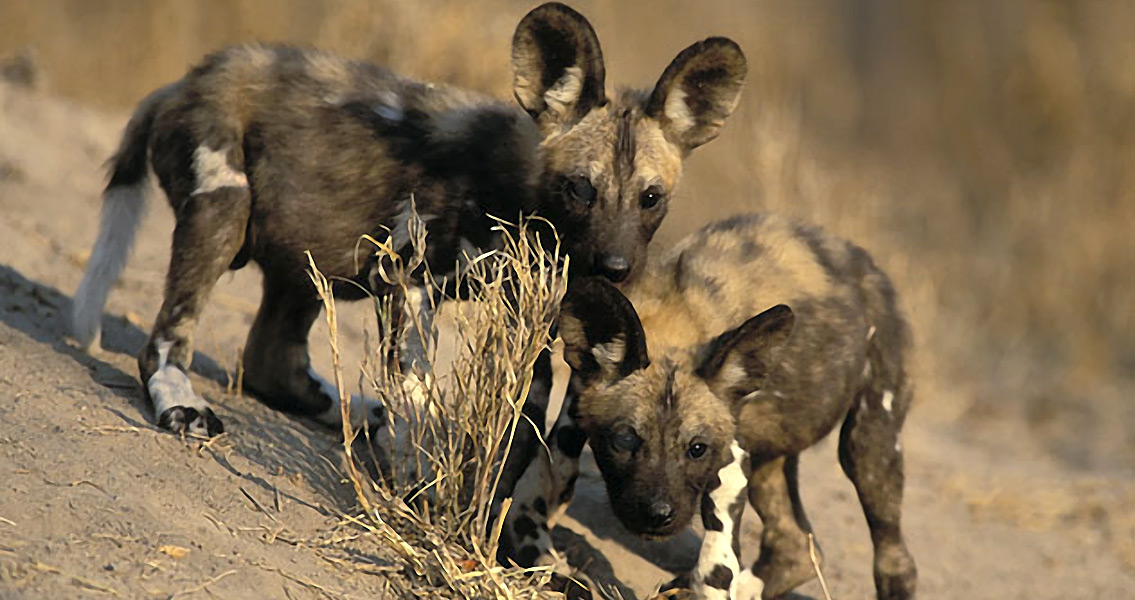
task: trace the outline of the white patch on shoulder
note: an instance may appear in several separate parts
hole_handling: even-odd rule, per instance
[[[352,394],[350,398],[349,413],[352,424],[357,427],[365,421],[366,425],[371,426],[381,425],[386,421],[382,416],[386,413],[384,405],[381,400],[364,397]],[[342,413],[340,405],[340,396],[337,388],[319,375],[309,366],[308,371],[309,375],[319,383],[321,392],[332,399],[331,406],[325,411],[316,416],[316,420],[329,426],[340,426],[342,422]]]
[[[198,195],[208,193],[225,187],[248,188],[246,173],[236,171],[230,167],[227,161],[228,148],[213,150],[202,144],[194,151],[193,169],[197,179],[197,187],[191,195]]]
[[[728,509],[749,484],[744,472],[743,463],[747,459],[748,455],[735,440],[729,448],[734,459],[718,472],[721,484],[709,494],[714,504],[714,514],[723,525],[722,531],[707,531],[704,536],[692,583],[692,590],[698,598],[719,598],[723,600],[734,598],[734,590],[738,584],[740,568],[738,558],[733,552],[732,537],[734,524]],[[717,566],[725,566],[734,575],[729,590],[722,590],[705,585],[705,580]]]
[[[686,93],[681,89],[676,87],[668,94],[664,108],[664,113],[670,124],[678,133],[683,133],[693,128],[696,123],[694,118],[686,101]]]
[[[188,376],[177,366],[168,364],[168,358],[169,352],[173,345],[173,341],[156,340],[159,356],[159,368],[149,379],[146,384],[153,402],[155,417],[159,417],[167,410],[174,407],[194,408],[200,411],[209,407],[208,403],[193,392]]]
[[[581,67],[573,66],[565,69],[564,75],[559,78],[556,83],[545,92],[544,99],[549,109],[560,115],[566,114],[568,107],[578,101],[583,88],[583,73]]]
[[[731,588],[731,600],[761,600],[764,586],[763,581],[753,574],[750,569],[745,569],[735,580]]]
[[[892,411],[893,401],[893,393],[889,390],[884,392],[881,401],[883,407],[888,413]]]

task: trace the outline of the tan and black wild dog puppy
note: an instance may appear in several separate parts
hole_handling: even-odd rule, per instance
[[[684,239],[621,291],[599,277],[575,281],[564,300],[559,329],[573,373],[568,408],[554,432],[552,489],[528,515],[557,516],[570,496],[582,444],[590,441],[615,513],[630,531],[647,536],[667,536],[685,528],[699,510],[707,533],[694,572],[674,583],[691,587],[702,598],[777,598],[814,576],[807,543],[810,530],[797,488],[798,455],[840,425],[839,461],[858,492],[875,548],[874,569],[878,598],[910,598],[916,587],[916,567],[901,534],[900,517],[904,477],[900,431],[913,395],[903,363],[910,336],[890,282],[863,249],[793,220],[769,215],[745,215],[714,223]],[[759,557],[750,569],[740,569],[738,535],[746,495],[764,524]]]
[[[140,375],[161,428],[212,435],[222,432],[223,424],[187,379],[195,324],[218,277],[254,261],[263,272],[263,298],[244,351],[244,386],[274,408],[336,422],[336,390],[310,370],[307,335],[322,306],[308,277],[307,250],[344,299],[398,292],[382,282],[371,249],[356,242],[366,233],[408,250],[411,197],[427,228],[427,258],[435,273],[444,273],[464,255],[494,248],[493,216],[513,221],[522,213],[542,215],[556,226],[575,270],[627,281],[642,267],[648,243],[664,217],[687,153],[713,138],[736,105],[746,73],[746,60],[735,42],[711,37],[680,52],[650,91],[606,92],[604,59],[594,30],[584,17],[563,4],[549,3],[532,10],[517,26],[512,45],[516,105],[468,92],[404,79],[380,67],[314,50],[268,45],[238,45],[212,54],[183,78],[151,94],[139,106],[114,157],[98,237],[73,307],[73,334],[83,347],[97,343],[106,296],[125,264],[142,215],[152,171],[177,216],[163,302],[139,361]],[[357,406],[368,417],[380,418],[378,403]]]

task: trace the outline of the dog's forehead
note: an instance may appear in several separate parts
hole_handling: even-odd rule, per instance
[[[553,171],[589,176],[596,184],[633,180],[640,187],[656,186],[667,192],[675,187],[681,171],[682,156],[676,147],[664,138],[659,121],[643,116],[642,99],[637,91],[621,93],[611,102],[593,109],[574,125],[547,137],[543,144]]]
[[[588,404],[594,414],[606,423],[628,420],[645,428],[663,430],[692,432],[719,425],[718,401],[704,381],[694,373],[688,359],[680,353],[654,360],[647,368],[635,372],[604,389]]]
[[[574,125],[546,137],[542,143],[551,168],[557,172],[594,177],[595,167],[613,163],[617,121],[613,118],[610,105],[604,105],[593,109]]]

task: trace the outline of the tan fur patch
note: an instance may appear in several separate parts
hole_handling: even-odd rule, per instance
[[[788,303],[802,299],[826,297],[836,292],[832,282],[806,241],[797,234],[790,221],[772,215],[751,224],[744,231],[719,233],[709,230],[687,238],[653,261],[645,277],[623,290],[639,310],[645,323],[656,318],[658,326],[653,332],[647,327],[647,339],[658,337],[680,341],[685,334],[688,343],[697,343],[696,334],[689,331],[691,325],[680,323],[685,320],[697,321],[702,342],[779,303]]]
[[[609,342],[604,344],[599,344],[592,348],[592,353],[602,367],[614,369],[622,362],[626,355],[626,351],[625,336],[618,335]]]
[[[320,52],[306,54],[305,58],[307,62],[308,72],[312,77],[333,88],[346,87],[350,82],[351,77],[348,63],[340,57]]]
[[[564,73],[557,81],[543,96],[548,109],[560,117],[566,115],[572,106],[578,101],[583,88],[583,70],[576,65],[565,69]]]
[[[667,96],[664,108],[664,113],[675,133],[679,134],[683,134],[691,129],[696,123],[686,102],[686,94],[682,89],[675,87]]]
[[[661,186],[668,194],[674,191],[681,174],[683,157],[679,148],[667,141],[658,122],[649,118],[642,118],[636,125],[637,152],[635,158],[635,175],[640,181],[640,191],[654,185]],[[637,196],[633,199],[637,201]]]

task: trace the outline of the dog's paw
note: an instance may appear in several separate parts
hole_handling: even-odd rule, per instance
[[[224,427],[221,421],[210,408],[198,408],[182,406],[174,406],[165,410],[159,415],[158,422],[159,427],[176,434],[187,434],[207,437],[211,437],[224,433]]]
[[[589,586],[589,582],[581,582],[578,576],[569,576],[556,572],[552,572],[547,588],[553,591],[563,594],[567,600],[592,600],[594,595]]]
[[[651,598],[656,600],[660,599],[691,600],[695,599],[696,595],[691,589],[691,578],[689,573],[683,573],[678,575],[668,582],[660,587],[657,594]]]
[[[172,432],[212,437],[223,432],[223,424],[216,416],[206,401],[193,391],[188,376],[178,367],[168,364],[164,364],[147,382],[147,390],[153,404],[159,427]]]

